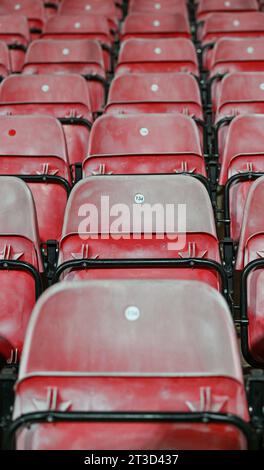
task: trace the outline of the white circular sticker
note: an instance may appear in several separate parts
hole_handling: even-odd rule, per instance
[[[20,4],[16,4],[14,7],[15,10],[17,10],[21,9],[21,5]]]
[[[48,84],[47,86],[46,84],[42,86],[41,89],[42,91],[46,93],[47,92],[48,92],[50,88]]]
[[[233,26],[238,27],[240,26],[240,21],[238,20],[234,20],[233,22]]]
[[[158,47],[154,49],[154,52],[159,55],[160,54],[162,53],[162,49]]]
[[[260,85],[260,89],[263,90],[264,90],[264,83],[261,83]]]
[[[128,321],[135,321],[139,319],[140,315],[140,310],[135,306],[130,306],[126,308],[125,312],[125,316]]]
[[[76,22],[74,25],[74,26],[76,29],[80,29],[81,25],[81,23],[80,22]]]
[[[64,56],[65,56],[69,55],[70,51],[68,48],[64,48],[62,52]]]
[[[231,6],[231,2],[229,1],[225,1],[224,5],[227,7],[230,7]]]
[[[152,86],[151,84],[151,91],[156,92],[159,90],[159,86],[157,84],[153,84]]]
[[[251,47],[251,46],[247,48],[247,52],[248,54],[252,54],[254,51],[254,47]]]
[[[87,4],[85,7],[86,12],[87,11],[91,10],[92,6],[91,8],[91,5]]]
[[[136,204],[143,204],[145,200],[145,198],[143,194],[139,193],[135,195],[134,200]]]
[[[149,130],[146,128],[141,128],[140,130],[140,134],[143,136],[147,136],[149,134]]]
[[[153,26],[158,27],[160,26],[160,21],[159,20],[155,20],[154,22],[153,20]]]
[[[160,3],[156,3],[155,5],[155,9],[159,10],[160,8],[161,10],[161,4]]]

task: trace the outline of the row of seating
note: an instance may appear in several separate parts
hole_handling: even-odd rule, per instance
[[[243,449],[257,445],[251,418],[256,419],[257,402],[246,396],[235,330],[227,301],[232,305],[232,288],[226,258],[222,261],[215,220],[216,202],[213,193],[220,169],[219,185],[225,188],[224,209],[231,214],[226,228],[236,227],[238,247],[236,270],[241,273],[241,341],[244,358],[253,366],[264,367],[262,296],[262,221],[259,214],[264,186],[264,175],[253,182],[244,179],[230,190],[230,180],[246,168],[252,176],[253,165],[260,160],[262,140],[262,93],[263,73],[253,65],[262,61],[261,45],[253,49],[250,72],[230,69],[228,75],[215,80],[214,55],[220,41],[230,40],[236,46],[235,34],[261,44],[264,39],[264,17],[255,1],[236,1],[231,13],[222,13],[218,2],[200,1],[197,7],[182,0],[132,0],[121,6],[105,0],[63,0],[56,13],[44,23],[41,38],[15,50],[20,53],[19,66],[12,65],[7,68],[0,89],[0,131],[3,139],[0,148],[0,268],[1,281],[0,353],[4,365],[19,366],[13,418],[9,432],[15,439],[17,449],[169,449]],[[254,84],[249,114],[247,91],[238,86],[239,81]],[[57,284],[42,295],[35,305],[43,290],[52,283]],[[226,35],[214,46],[206,44]],[[129,13],[120,26],[120,20],[127,9]],[[121,47],[117,58],[117,37]],[[115,65],[115,77],[108,85]],[[190,26],[194,12],[197,20]],[[164,211],[173,206],[173,214]]]

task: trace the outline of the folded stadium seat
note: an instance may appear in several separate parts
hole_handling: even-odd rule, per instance
[[[217,134],[216,138],[218,145],[217,153],[218,152],[220,161],[222,160],[223,150],[226,138],[227,129],[227,125],[233,117],[242,114],[256,114],[254,113],[264,114],[264,72],[242,72],[240,73],[231,73],[225,76],[221,82],[219,97],[217,102],[215,122],[216,124]]]
[[[4,41],[0,41],[0,81],[1,81],[10,73],[11,69],[10,57],[8,48],[5,42]]]
[[[17,362],[21,353],[25,332],[30,315],[36,299],[41,294],[41,280],[39,272],[43,272],[42,260],[39,245],[39,239],[35,208],[31,192],[25,183],[18,178],[0,176],[0,270],[1,284],[0,299],[1,305],[0,328],[0,356],[12,363]]]
[[[158,1],[146,0],[130,0],[129,5],[129,9],[128,13],[151,13],[155,14],[157,13],[168,14],[172,14],[179,13],[184,14],[188,19],[188,12],[187,5],[185,0],[162,0]]]
[[[226,201],[228,213],[225,215],[225,219],[231,221],[228,224],[228,234],[235,242],[239,241],[241,226],[248,192],[255,178],[264,173],[264,115],[241,115],[234,118],[230,124],[228,130],[225,143],[219,181],[219,186],[226,186]]]
[[[208,18],[210,14],[215,13],[222,13],[224,12],[231,13],[234,15],[237,13],[259,11],[259,6],[257,0],[200,0],[197,9],[196,17],[198,21],[203,21]]]
[[[212,51],[211,61],[209,69],[210,73],[211,91],[209,99],[212,99],[214,109],[219,95],[219,83],[225,74],[233,72],[248,72],[252,71],[256,72],[260,71],[264,72],[264,37],[262,38],[244,38],[246,39],[225,38],[219,39],[216,43]]]
[[[119,176],[94,176],[83,180],[74,187],[66,207],[63,231],[60,247],[59,267],[55,279],[64,278],[68,280],[94,278],[149,278],[198,279],[208,283],[218,289],[224,289],[225,280],[221,268],[213,211],[208,193],[204,185],[194,177],[182,175],[123,175]],[[169,214],[164,222],[165,213]]]
[[[114,0],[74,0],[74,2],[71,0],[63,0],[60,4],[59,10],[59,14],[66,15],[98,15],[106,17],[108,20],[110,28],[117,32],[118,29],[118,20],[122,18],[122,8],[120,8],[120,3],[117,2],[116,4]]]
[[[236,267],[238,271],[243,271],[241,289],[241,318],[243,321],[242,326],[242,350],[245,357],[248,362],[255,367],[263,367],[264,363],[264,328],[263,305],[263,270],[264,266],[263,259],[263,234],[264,230],[262,212],[262,203],[264,195],[264,177],[259,178],[251,185],[245,207],[237,258]]]
[[[149,449],[150,445],[153,450],[172,449],[223,449],[247,449],[252,432],[244,386],[236,337],[229,310],[219,293],[200,282],[129,280],[64,283],[54,286],[45,293],[35,307],[29,327],[15,391],[16,395],[12,428],[15,433],[16,448],[20,450],[50,450]],[[168,412],[173,416],[168,422]],[[186,344],[192,344],[192,348],[186,348]],[[148,418],[156,416],[154,420]]]
[[[87,154],[89,137],[92,119],[91,106],[87,87],[85,79],[75,74],[66,74],[56,75],[17,75],[7,77],[2,83],[0,89],[0,115],[10,114],[17,115],[47,114],[56,117],[63,124],[67,145],[70,165],[73,165],[83,161]]]
[[[144,74],[140,73],[134,74],[122,75],[117,77],[112,81],[109,92],[108,100],[105,111],[108,113],[122,113],[126,114],[141,113],[173,113],[177,112],[203,119],[203,113],[199,85],[196,79],[191,74],[185,73],[157,73],[153,74],[149,73]]]
[[[41,243],[45,243],[49,240],[60,240],[65,207],[71,186],[71,177],[63,128],[57,120],[50,116],[0,116],[0,134],[1,138],[0,155],[0,175],[18,175],[25,180],[30,188],[34,198],[36,209]]]
[[[42,32],[46,19],[44,6],[42,0],[1,0],[0,7],[0,13],[5,14],[18,13],[27,17],[29,24],[31,36],[31,39],[36,39],[34,38],[39,37]]]
[[[173,37],[183,37],[190,38],[191,36],[190,28],[188,20],[183,14],[143,14],[133,13],[128,15],[124,21],[122,26],[120,39],[123,41],[130,38],[148,38],[153,39]]]
[[[94,40],[83,40],[37,40],[31,43],[28,49],[25,59],[25,64],[22,72],[26,74],[37,74],[58,73],[67,72],[80,74],[87,80],[93,113],[101,110],[104,105],[107,85],[104,65],[103,52],[99,43]]]
[[[84,161],[83,170],[85,176],[100,174],[129,174],[182,173],[180,172],[202,175],[206,177],[206,170],[197,127],[190,117],[179,114],[168,114],[161,117],[160,114],[118,115],[105,115],[96,120],[92,129],[89,144],[88,158]]]
[[[110,69],[111,65],[111,48],[114,38],[109,28],[107,20],[105,17],[98,15],[56,15],[49,19],[46,23],[42,37],[44,39],[94,39],[99,41],[104,51],[105,68]]]
[[[29,27],[28,24],[27,19],[25,16],[17,14],[10,15],[0,15],[0,41],[4,41],[7,45],[10,50],[11,72],[20,72],[23,66],[26,49],[29,43],[30,39]]]
[[[210,49],[216,41],[222,38],[247,38],[264,37],[264,13],[260,12],[249,12],[247,13],[223,13],[211,14],[205,21],[203,25],[198,32],[198,38],[206,48],[203,55],[203,63],[205,68],[208,68],[208,63],[209,65],[212,52]]]
[[[197,56],[195,48],[193,44],[190,40],[185,38],[149,39],[138,39],[132,38],[123,42],[121,46],[117,66],[115,72],[115,76],[127,73],[151,73],[164,72],[168,73],[177,72],[188,72],[199,76]]]

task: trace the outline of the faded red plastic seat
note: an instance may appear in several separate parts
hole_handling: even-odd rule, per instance
[[[158,38],[179,37],[185,37],[190,38],[191,36],[189,23],[187,18],[182,14],[148,14],[132,13],[127,16],[123,23],[121,31],[121,40],[123,41],[132,37],[158,39]]]
[[[108,70],[110,67],[110,56],[112,43],[114,38],[110,31],[108,23],[105,17],[98,15],[55,15],[47,21],[42,38],[45,39],[94,39],[99,41],[103,48],[104,54],[105,65]]]
[[[200,34],[200,38],[203,44],[210,42],[215,42],[219,39],[225,37],[234,37],[238,38],[255,37],[264,37],[264,14],[261,12],[253,12],[241,13],[223,13],[211,14],[205,21]]]
[[[44,6],[42,0],[1,0],[0,7],[0,13],[2,14],[17,13],[25,16],[28,20],[30,29],[31,37],[33,39],[39,36],[42,32],[46,19]]]
[[[0,80],[1,80],[7,76],[11,71],[11,67],[9,51],[7,46],[5,42],[4,41],[0,41]]]
[[[246,13],[211,13],[205,21],[200,33],[200,38],[203,44],[206,44],[210,42],[215,42],[219,39],[225,37],[231,38],[262,37],[264,36],[264,14],[261,12],[250,12]]]
[[[43,74],[67,72],[80,74],[87,80],[89,93],[91,98],[92,109],[95,112],[101,109],[104,104],[105,98],[106,76],[104,68],[104,63],[103,52],[99,43],[94,40],[49,40],[37,40],[30,44],[25,59],[25,64],[23,68],[23,73],[28,74]]]
[[[237,13],[259,11],[259,6],[257,0],[200,0],[198,5],[197,10],[196,16],[198,21],[204,20],[208,18],[210,14],[215,13],[224,13],[222,12],[232,13],[234,16]]]
[[[173,72],[188,72],[199,76],[197,57],[194,45],[190,40],[185,38],[149,39],[138,39],[132,38],[123,42],[121,46],[115,76],[125,73],[151,73],[164,72],[168,73]]]
[[[204,185],[194,177],[181,175],[121,175],[119,176],[95,176],[82,180],[72,190],[66,209],[60,249],[59,269],[56,277],[66,276],[68,280],[99,277],[104,278],[149,278],[198,279],[208,283],[217,288],[221,286],[221,274],[218,270],[220,259],[212,206],[208,193]],[[166,224],[163,217],[166,210],[172,211]],[[194,270],[191,263],[194,257],[197,262]],[[108,206],[111,211],[111,217],[108,212]],[[122,218],[122,222],[114,216]],[[111,260],[108,264],[104,260]],[[82,262],[86,259],[87,263]]]
[[[0,135],[1,139],[0,154],[0,175],[18,175],[25,180],[30,188],[34,198],[37,214],[40,237],[40,241],[45,244],[48,240],[56,240],[60,239],[67,197],[71,187],[71,177],[63,128],[56,119],[50,116],[0,116]]]
[[[68,15],[86,15],[88,14],[104,16],[108,19],[109,25],[112,29],[117,30],[118,28],[118,21],[122,16],[122,9],[117,6],[118,4],[120,7],[120,3],[116,2],[116,4],[114,0],[74,0],[74,2],[71,0],[63,0],[60,5],[59,10],[59,14]]]
[[[1,304],[0,327],[0,355],[13,364],[17,362],[21,353],[26,329],[31,312],[37,298],[41,292],[41,282],[39,272],[43,271],[42,261],[39,246],[38,228],[34,203],[32,195],[26,184],[18,178],[0,176],[0,275],[1,281],[0,300]]]
[[[250,12],[246,13],[221,13],[211,14],[205,21],[203,25],[198,32],[198,36],[204,47],[206,44],[206,49],[203,54],[203,63],[205,67],[209,69],[212,52],[211,48],[220,38],[249,38],[264,37],[264,13],[260,12]]]
[[[23,66],[26,50],[30,40],[29,26],[28,25],[27,19],[25,16],[18,14],[11,15],[0,15],[0,40],[5,42],[10,50],[11,68],[12,72],[20,72]]]
[[[196,173],[206,177],[206,170],[197,127],[193,120],[187,116],[168,114],[161,117],[160,114],[120,115],[105,115],[95,121],[90,137],[88,157],[84,162],[83,167],[84,174],[88,176],[99,174],[131,174],[178,173],[185,172]]]
[[[242,319],[248,321],[248,325],[245,321],[242,327],[242,347],[243,353],[249,363],[256,367],[263,367],[264,361],[264,328],[263,305],[264,300],[263,279],[264,268],[263,257],[264,233],[264,228],[262,212],[264,193],[264,177],[259,178],[251,185],[245,207],[240,239],[237,256],[236,269],[240,271],[244,270],[241,287],[241,301]]]
[[[129,0],[129,14],[134,13],[150,13],[157,14],[155,13],[168,14],[172,14],[179,13],[184,14],[188,19],[188,12],[186,2],[185,0],[161,0],[156,2],[151,0]]]
[[[225,74],[235,72],[264,72],[264,37],[262,38],[244,38],[246,39],[225,38],[219,39],[216,43],[212,51],[211,59],[209,67],[210,71],[210,78],[212,82],[211,96],[212,96],[213,107],[215,108],[217,100],[219,96],[220,83],[219,82]]]
[[[91,106],[86,82],[84,78],[74,74],[66,74],[56,75],[24,75],[8,76],[2,83],[0,89],[0,115],[11,114],[15,115],[44,114],[51,115],[59,119],[63,126],[66,138],[67,145],[70,164],[74,164],[82,161],[87,155],[89,137],[92,119]]]
[[[228,126],[226,125],[230,119],[241,114],[264,114],[264,72],[242,72],[240,73],[231,73],[225,76],[221,82],[219,90],[219,97],[216,104],[216,111],[215,122],[218,128],[218,147],[220,162],[222,159],[223,151],[225,143]]]
[[[168,74],[160,73],[152,74],[148,73],[144,74],[140,73],[136,74],[120,75],[113,80],[109,91],[108,102],[106,108],[106,113],[123,113],[127,114],[134,113],[173,113],[177,112],[203,119],[203,113],[199,86],[195,78],[191,74],[183,73],[172,73]]]
[[[229,200],[229,213],[226,218],[230,219],[230,232],[231,238],[237,242],[239,239],[241,227],[247,196],[254,179],[254,174],[264,173],[264,115],[242,115],[234,118],[234,120],[230,123],[227,134],[224,148],[219,181],[220,186],[230,185],[227,195]]]
[[[28,331],[16,388],[16,395],[13,419],[24,418],[15,436],[16,448],[29,450],[76,449],[149,449],[150,443],[152,449],[213,449],[247,449],[250,434],[249,417],[236,336],[229,310],[219,293],[200,282],[187,282],[138,280],[120,281],[93,281],[77,283],[62,283],[49,289],[35,307]],[[123,413],[143,413],[142,420],[131,422],[111,419],[111,413]],[[162,417],[155,422],[149,421],[148,416],[159,413]],[[175,422],[166,422],[167,412],[174,414]],[[100,422],[94,422],[97,413],[105,418]],[[56,424],[48,421],[57,414]],[[95,413],[89,423],[89,412]],[[193,344],[191,349],[185,344]]]

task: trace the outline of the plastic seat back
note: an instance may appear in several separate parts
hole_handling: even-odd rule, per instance
[[[189,72],[198,75],[198,63],[195,49],[191,41],[185,38],[149,39],[138,39],[132,38],[123,42],[121,46],[115,76],[126,73],[157,73],[164,72],[168,73],[173,72]]]
[[[70,164],[74,164],[83,160],[87,153],[90,130],[92,118],[90,99],[85,79],[75,74],[66,74],[56,75],[20,75],[7,77],[1,85],[0,90],[0,114],[2,115],[10,113],[16,115],[42,114],[51,115],[60,120],[63,124],[67,145]]]
[[[154,449],[180,448],[191,449],[243,449],[247,447],[246,439],[242,432],[233,425],[228,415],[234,415],[245,421],[249,419],[235,331],[227,305],[216,291],[199,282],[149,281],[143,280],[123,281],[93,281],[78,283],[63,283],[50,289],[36,306],[29,328],[17,385],[14,418],[45,409],[49,417],[54,412],[70,413],[71,422],[49,424],[45,418],[31,426],[20,429],[17,438],[17,449],[100,449],[104,446],[111,449],[148,449],[150,440]],[[84,415],[83,422],[74,422],[74,411],[83,412],[128,412],[157,413],[174,412],[176,423],[148,422],[147,417],[141,423],[107,422],[95,423],[86,421]],[[227,418],[222,424],[203,421],[203,417],[219,412]],[[201,422],[191,422],[198,409],[201,414]],[[183,420],[177,423],[178,413],[185,413]],[[97,435],[104,436],[103,444]],[[194,345],[190,350],[188,343]],[[50,341],[43,341],[47,336]]]
[[[140,174],[145,173],[149,174],[160,173],[195,173],[206,176],[205,166],[197,127],[193,120],[187,116],[170,114],[162,116],[155,114],[123,115],[119,114],[113,115],[108,115],[103,116],[95,121],[91,134],[88,156],[83,166],[85,176],[100,174]]]

